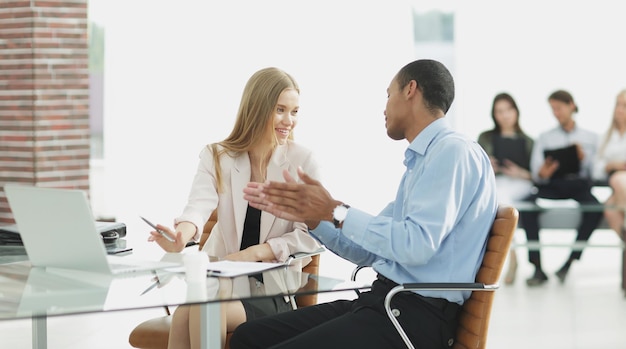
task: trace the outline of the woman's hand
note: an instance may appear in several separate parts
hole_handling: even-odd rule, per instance
[[[495,157],[491,156],[489,156],[491,164],[495,174],[501,173],[502,172],[500,167],[499,162]]]
[[[605,167],[605,169],[606,173],[610,173],[615,171],[619,171],[626,170],[626,162],[620,161],[611,161],[613,162],[608,162]]]
[[[157,243],[161,248],[167,252],[180,252],[185,248],[186,242],[183,238],[181,230],[174,232],[169,228],[162,225],[158,224],[155,226],[169,236],[173,238],[173,242],[169,240],[156,231],[151,231],[149,236],[148,241],[153,241]]]
[[[227,255],[222,259],[234,261],[259,262],[271,262],[277,260],[269,244],[264,243],[262,244],[254,245],[242,250]]]
[[[500,170],[502,174],[515,178],[530,179],[531,177],[530,172],[511,161],[505,158],[504,162],[504,166],[500,167]]]

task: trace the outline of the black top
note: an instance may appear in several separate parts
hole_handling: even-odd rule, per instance
[[[240,250],[243,250],[251,246],[258,245],[260,240],[260,227],[261,211],[248,205],[245,219],[244,223],[243,234],[241,243]]]
[[[243,250],[251,246],[258,245],[260,241],[260,229],[261,211],[248,205],[245,219],[240,250]],[[261,282],[263,282],[262,274],[249,275]]]

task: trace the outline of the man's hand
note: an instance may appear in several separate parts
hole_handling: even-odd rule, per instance
[[[333,199],[320,182],[311,178],[299,168],[298,175],[303,183],[298,183],[289,175],[288,171],[282,171],[286,182],[250,183],[244,189],[244,198],[249,202],[251,206],[270,213],[280,218],[306,223],[312,229],[316,227],[321,220],[332,221],[332,213],[334,208],[341,203]]]
[[[583,161],[585,157],[585,153],[583,148],[580,144],[576,143],[575,146],[576,146],[577,156],[579,160],[579,161]]]
[[[559,162],[551,157],[547,157],[544,162],[541,168],[540,169],[538,174],[540,178],[547,179],[551,178],[554,173],[558,168],[559,166]]]

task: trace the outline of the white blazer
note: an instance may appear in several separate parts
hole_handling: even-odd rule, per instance
[[[211,213],[217,208],[218,220],[203,248],[210,255],[221,257],[239,251],[243,233],[243,229],[248,203],[243,197],[243,190],[252,177],[249,157],[246,152],[234,158],[224,154],[220,158],[222,184],[221,193],[217,192],[214,162],[211,147],[207,146],[201,150],[199,163],[186,206],[181,216],[175,219],[175,225],[185,220],[193,223],[197,227],[196,240]],[[283,262],[294,252],[310,252],[319,248],[319,243],[309,235],[305,224],[293,222],[278,218],[266,212],[261,212],[260,243],[268,243],[273,251],[277,261]],[[314,178],[319,179],[318,167],[311,151],[289,140],[286,144],[278,146],[272,155],[267,168],[267,179],[274,181],[284,181],[282,173],[285,168],[295,178],[297,178],[297,168],[302,167],[304,171]]]

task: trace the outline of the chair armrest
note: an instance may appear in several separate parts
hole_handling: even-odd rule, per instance
[[[290,265],[293,261],[298,260],[320,254],[326,251],[324,247],[320,247],[319,249],[309,252],[296,252],[290,255],[287,259],[284,264],[286,265]]]
[[[409,349],[415,349],[410,340],[393,313],[391,307],[391,299],[397,294],[401,292],[409,292],[422,290],[463,291],[494,291],[499,288],[499,284],[469,283],[457,283],[454,282],[450,283],[407,283],[396,286],[390,290],[385,297],[384,306],[388,317]]]
[[[310,252],[297,252],[290,255],[284,263],[286,267],[289,267],[294,261],[309,257],[312,257],[320,254],[326,250],[323,246],[318,249]],[[317,295],[313,294],[313,295],[302,296],[298,297],[298,298],[302,304],[307,305],[315,304],[317,301]],[[289,297],[294,311],[298,307],[295,295],[290,295]],[[309,275],[307,280],[307,284],[302,287],[305,287],[310,284],[315,282]],[[309,272],[312,273],[317,274],[318,265],[313,266],[314,270]],[[303,272],[308,268],[304,267]]]
[[[401,285],[395,286],[400,288],[399,292],[404,291],[434,290],[449,291],[492,291],[496,290],[500,286],[497,284],[471,283],[443,282],[445,283],[406,283]]]
[[[351,275],[351,281],[356,281],[356,277],[359,271],[365,268],[372,268],[369,266],[357,266],[353,271]]]

